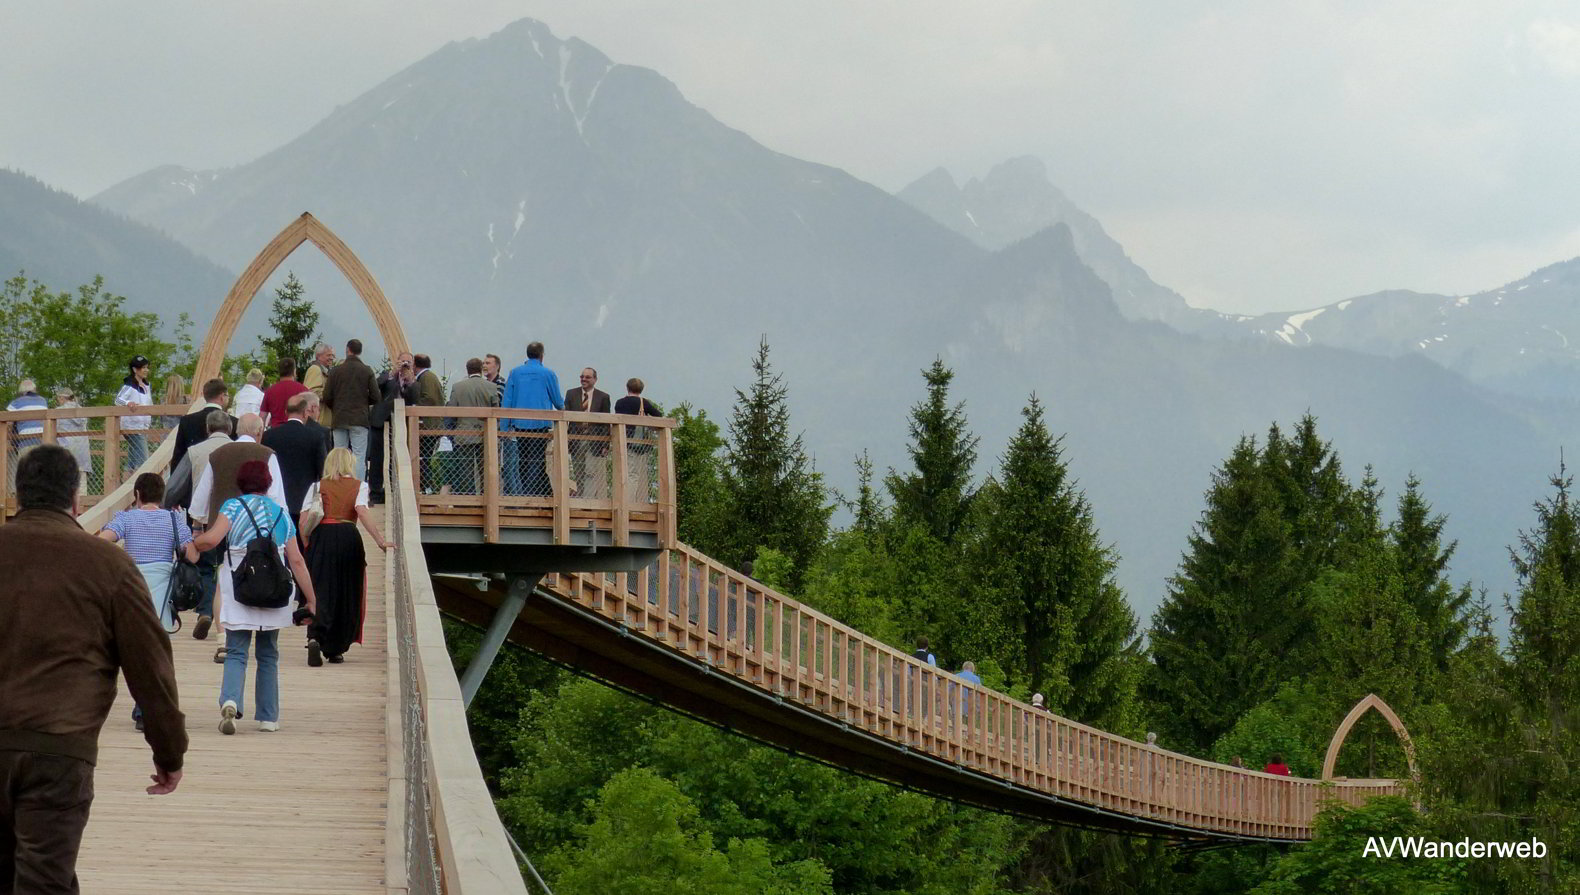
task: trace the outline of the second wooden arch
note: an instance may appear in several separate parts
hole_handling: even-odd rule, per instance
[[[244,271],[228,293],[206,335],[193,378],[193,387],[219,375],[227,347],[245,311],[269,277],[302,243],[311,241],[346,277],[372,315],[389,355],[395,356],[409,347],[400,321],[377,282],[362,262],[338,236],[309,213],[304,212],[265,246]]]

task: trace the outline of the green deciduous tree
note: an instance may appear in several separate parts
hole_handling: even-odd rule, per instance
[[[1369,842],[1429,834],[1430,830],[1423,816],[1405,798],[1378,798],[1359,808],[1334,803],[1317,814],[1314,840],[1291,851],[1273,866],[1267,880],[1252,890],[1253,895],[1307,895],[1311,893],[1352,893],[1356,895],[1454,895],[1476,891],[1469,887],[1465,861],[1452,858],[1439,860],[1378,858],[1366,850]]]
[[[716,895],[831,895],[828,871],[815,861],[801,861],[777,866],[770,860],[767,845],[760,839],[729,838],[721,851],[700,819],[696,806],[672,783],[645,768],[630,768],[617,773],[602,787],[595,802],[591,822],[576,828],[579,841],[554,852],[545,863],[561,895],[648,895],[659,892],[683,892]]]
[[[702,410],[682,401],[670,414],[678,423],[673,435],[673,446],[676,481],[676,506],[678,535],[682,541],[706,553],[717,553],[727,546],[721,535],[722,487],[725,443],[718,425]]]
[[[160,338],[161,320],[154,313],[125,311],[125,298],[106,291],[101,276],[72,292],[54,292],[42,284],[19,275],[6,282],[0,292],[0,358],[0,390],[13,395],[18,378],[34,378],[42,392],[65,385],[73,389],[82,405],[109,404],[127,372],[129,358],[140,354],[148,358],[156,374],[166,373],[175,345]]]

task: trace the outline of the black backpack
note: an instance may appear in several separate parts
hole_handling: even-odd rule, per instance
[[[244,555],[239,564],[232,567],[233,597],[242,605],[262,609],[279,609],[288,605],[294,589],[293,579],[280,556],[278,545],[270,537],[283,516],[283,508],[279,512],[267,532],[258,525],[244,496],[237,498],[254,526],[255,535],[247,542]]]
[[[199,572],[196,566],[184,560],[178,543],[175,552],[175,556],[166,597],[177,613],[196,610],[201,602],[203,588]],[[171,512],[173,541],[178,541],[179,536],[176,526],[176,514]],[[177,622],[179,627],[179,616]]]

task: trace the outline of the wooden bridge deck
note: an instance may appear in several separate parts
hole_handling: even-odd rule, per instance
[[[95,800],[77,868],[84,892],[168,894],[199,891],[341,895],[386,892],[386,824],[389,784],[386,709],[390,699],[387,658],[384,556],[363,534],[369,562],[369,592],[363,644],[349,651],[345,664],[308,668],[303,628],[280,632],[281,731],[264,734],[250,718],[254,664],[247,677],[248,717],[231,737],[218,732],[218,697],[222,668],[211,659],[223,635],[196,642],[185,629],[172,638],[181,698],[192,741],[178,792],[157,798],[143,793],[152,769],[149,749],[130,721],[131,701],[124,686],[101,737]]]

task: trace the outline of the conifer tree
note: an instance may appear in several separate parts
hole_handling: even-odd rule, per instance
[[[1454,741],[1454,725],[1448,725],[1444,745],[1428,750],[1434,761],[1426,773],[1430,790],[1446,803],[1437,808],[1450,835],[1509,841],[1536,839],[1548,845],[1545,858],[1477,863],[1471,869],[1476,891],[1559,893],[1580,890],[1580,864],[1573,847],[1575,830],[1580,828],[1580,672],[1580,506],[1571,495],[1572,480],[1561,473],[1552,479],[1554,496],[1535,505],[1537,522],[1510,551],[1521,589],[1508,601],[1512,612],[1507,663],[1500,663],[1481,643],[1490,638],[1479,624],[1469,646],[1451,661],[1452,671],[1493,672],[1491,679],[1460,678],[1448,695],[1463,733]]]
[[[966,518],[973,490],[971,482],[978,438],[969,434],[962,402],[950,405],[948,392],[954,373],[938,358],[922,373],[927,385],[927,397],[912,408],[909,427],[911,444],[907,447],[915,469],[904,474],[892,471],[885,482],[894,502],[894,517],[898,523],[919,525],[933,538],[943,544],[951,543]]]
[[[886,521],[888,515],[873,484],[873,466],[865,449],[862,454],[856,461],[858,484],[856,499],[848,505],[854,516],[853,530],[869,538],[875,537]]]
[[[1129,651],[1135,638],[1135,619],[1114,579],[1115,556],[1101,541],[1089,505],[1071,478],[1060,447],[1047,428],[1041,403],[1033,395],[1022,412],[1024,420],[1002,459],[1001,480],[983,489],[982,533],[974,571],[983,591],[970,601],[984,615],[976,627],[985,638],[1007,638],[1003,643],[980,642],[982,653],[964,658],[996,658],[1015,684],[1044,693],[1052,710],[1074,718],[1124,729],[1134,723],[1135,664]]]
[[[827,535],[827,523],[832,510],[821,476],[806,453],[799,435],[791,436],[787,390],[769,362],[769,346],[765,336],[753,361],[754,381],[748,391],[736,390],[737,403],[730,422],[726,464],[722,471],[721,537],[726,545],[722,559],[737,565],[755,557],[758,549],[766,546],[784,553],[793,562],[792,585],[798,587],[803,574]]]
[[[1452,656],[1464,642],[1469,630],[1467,610],[1472,597],[1469,585],[1454,589],[1446,577],[1447,566],[1457,546],[1456,540],[1443,544],[1442,534],[1447,521],[1446,516],[1433,514],[1431,505],[1421,493],[1420,481],[1412,474],[1397,502],[1397,518],[1389,528],[1389,540],[1401,587],[1422,623],[1435,667],[1445,671]]]
[[[1267,636],[1265,614],[1280,612],[1291,589],[1290,527],[1271,482],[1261,469],[1262,457],[1254,438],[1244,437],[1213,477],[1206,507],[1190,539],[1178,573],[1170,580],[1169,593],[1154,615],[1150,639],[1154,663],[1147,687],[1164,738],[1182,749],[1203,751],[1234,725],[1238,717],[1275,690],[1279,650],[1287,648],[1284,636]]]
[[[322,337],[318,331],[319,315],[313,303],[304,296],[304,288],[293,272],[289,272],[286,282],[278,287],[271,308],[269,324],[274,336],[260,336],[265,363],[274,364],[286,356],[294,359],[300,369],[306,366],[312,345]]]
[[[1274,423],[1259,450],[1253,438],[1243,439],[1214,477],[1204,511],[1164,601],[1154,616],[1151,637],[1154,662],[1147,689],[1165,733],[1184,748],[1204,751],[1252,707],[1270,698],[1281,684],[1304,676],[1321,663],[1320,639],[1314,606],[1316,583],[1330,573],[1356,570],[1374,561],[1387,542],[1379,511],[1381,492],[1370,470],[1359,488],[1348,484],[1335,451],[1318,435],[1314,418],[1307,414],[1289,437]]]

